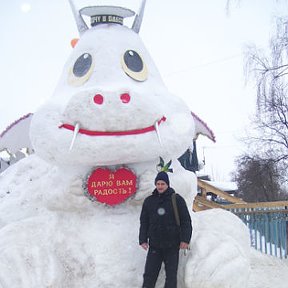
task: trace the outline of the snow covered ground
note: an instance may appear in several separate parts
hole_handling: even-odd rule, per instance
[[[272,256],[268,256],[261,253],[252,248],[251,249],[251,269],[248,288],[288,288],[288,259],[282,260]]]

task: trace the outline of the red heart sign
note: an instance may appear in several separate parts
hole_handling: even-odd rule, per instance
[[[88,196],[95,199],[99,202],[107,204],[113,206],[119,204],[123,202],[128,198],[135,194],[136,190],[136,175],[130,170],[126,168],[121,168],[117,170],[113,171],[106,169],[102,168],[98,168],[92,172],[87,181]]]

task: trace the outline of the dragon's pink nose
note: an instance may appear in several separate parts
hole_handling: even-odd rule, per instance
[[[131,98],[129,93],[124,93],[120,95],[120,99],[122,102],[122,103],[126,104],[130,102]],[[104,97],[100,94],[96,94],[93,99],[94,103],[99,105],[103,104],[104,100]]]
[[[104,97],[100,94],[96,94],[93,99],[95,103],[95,104],[99,104],[99,105],[103,104],[104,100]]]
[[[121,101],[124,103],[129,103],[131,98],[129,94],[127,93],[123,93],[125,94],[121,94],[120,97]]]

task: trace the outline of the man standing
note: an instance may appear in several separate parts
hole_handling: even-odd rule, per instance
[[[179,225],[176,223],[177,213],[173,207],[172,196],[175,192],[170,186],[168,174],[162,171],[157,174],[155,181],[156,188],[151,195],[146,198],[143,204],[140,219],[139,243],[143,249],[148,250],[145,267],[144,276],[143,288],[154,288],[161,268],[162,262],[164,262],[166,275],[165,288],[177,288],[177,273],[179,258],[179,249],[188,249],[192,233],[191,219],[189,213],[185,200],[178,194],[176,194],[176,201],[179,218]]]

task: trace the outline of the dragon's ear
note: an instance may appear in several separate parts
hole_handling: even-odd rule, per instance
[[[79,40],[78,38],[73,38],[75,39],[72,39],[70,43],[73,49],[75,47]]]

